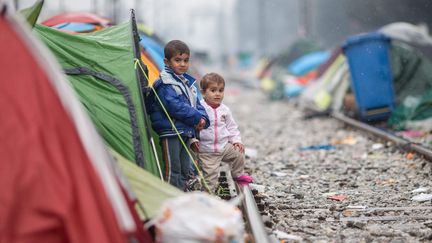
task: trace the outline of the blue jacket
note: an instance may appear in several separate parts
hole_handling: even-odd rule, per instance
[[[197,97],[197,91],[194,85],[195,80],[192,76],[185,74],[183,76],[186,82],[184,82],[169,68],[165,66],[165,70],[162,71],[158,80],[156,80],[153,86],[180,134],[189,137],[198,137],[195,127],[199,122],[203,117],[206,121],[205,129],[211,124],[205,109],[200,103]],[[147,111],[150,115],[153,129],[162,137],[177,136],[175,131],[168,119],[154,94],[154,90],[150,90],[148,95],[146,98],[146,107]]]

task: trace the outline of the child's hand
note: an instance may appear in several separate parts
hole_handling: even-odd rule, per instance
[[[245,151],[245,148],[243,144],[239,143],[234,143],[233,145],[235,149],[242,153],[246,152]]]
[[[191,150],[195,152],[196,153],[200,152],[199,151],[199,142],[195,142],[190,145]]]
[[[201,118],[200,122],[194,127],[199,131],[203,129],[206,123],[205,119],[203,118]]]

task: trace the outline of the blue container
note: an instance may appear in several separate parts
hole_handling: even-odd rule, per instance
[[[355,36],[348,38],[342,47],[347,58],[351,75],[351,87],[354,92],[359,113],[360,119],[364,121],[375,121],[384,120],[389,117],[395,106],[395,102],[393,84],[393,80],[390,63],[389,54],[389,38],[380,33],[372,32]]]

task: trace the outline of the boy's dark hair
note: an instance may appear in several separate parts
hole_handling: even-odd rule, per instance
[[[164,57],[169,60],[174,56],[178,54],[182,55],[183,53],[190,54],[190,51],[188,47],[183,41],[177,40],[172,40],[165,45],[164,50]]]
[[[208,73],[203,76],[200,82],[200,86],[201,90],[205,92],[208,87],[210,83],[218,83],[216,84],[222,83],[225,87],[225,81],[222,76],[216,73]]]

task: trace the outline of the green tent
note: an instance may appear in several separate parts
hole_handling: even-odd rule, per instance
[[[159,176],[156,151],[151,140],[151,127],[145,111],[143,91],[147,85],[145,77],[138,64],[146,70],[139,58],[140,53],[133,10],[131,21],[96,32],[85,34],[73,35],[40,25],[34,26],[34,31],[37,35],[50,49],[57,59],[66,74],[70,84],[75,90],[79,98],[107,145],[126,158],[155,175]]]
[[[26,19],[28,24],[33,28],[38,18],[42,8],[44,1],[42,0],[37,0],[33,5],[27,8],[20,10],[19,13]]]
[[[388,122],[389,124],[397,129],[404,129],[406,122],[423,120],[432,117],[432,62],[418,51],[408,45],[395,42],[391,47],[391,65],[394,78],[393,84],[396,96],[396,101],[397,107],[392,113]]]

